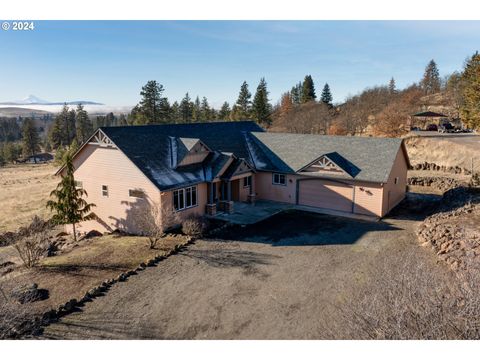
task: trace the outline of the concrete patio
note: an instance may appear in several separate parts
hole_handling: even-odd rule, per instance
[[[257,200],[254,204],[239,202],[234,202],[234,213],[220,212],[213,216],[206,216],[208,217],[221,220],[235,224],[242,225],[248,225],[257,223],[283,211],[290,210],[298,210],[343,217],[371,221],[379,221],[378,217],[348,213],[332,210],[316,208],[307,206],[276,202],[265,200]]]

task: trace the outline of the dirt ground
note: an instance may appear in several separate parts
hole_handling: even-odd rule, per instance
[[[15,231],[22,226],[28,225],[35,214],[42,217],[47,217],[49,213],[45,206],[51,192],[55,187],[59,180],[54,175],[57,166],[51,164],[23,164],[19,165],[11,165],[4,167],[0,167],[0,233],[7,231]]]
[[[115,284],[106,296],[87,304],[81,311],[68,316],[46,328],[42,338],[77,339],[317,339],[324,338],[331,321],[341,321],[335,314],[338,305],[353,294],[355,289],[376,280],[367,276],[369,269],[393,257],[398,257],[412,249],[431,259],[432,272],[435,266],[434,255],[417,245],[414,230],[425,214],[424,210],[417,214],[405,208],[397,211],[389,218],[381,222],[368,222],[302,212],[282,213],[255,225],[229,230],[215,239],[198,240],[183,252],[168,259],[123,283]]]
[[[157,245],[155,249],[150,249],[146,238],[138,236],[124,236],[108,235],[79,241],[73,249],[63,254],[45,258],[35,268],[27,269],[23,267],[17,252],[12,245],[0,248],[0,262],[10,261],[16,264],[15,270],[0,277],[0,288],[7,294],[20,285],[38,284],[38,288],[47,290],[49,295],[48,299],[22,305],[18,305],[20,310],[33,314],[40,314],[64,304],[71,299],[81,299],[87,291],[107,280],[117,277],[122,272],[134,269],[141,263],[145,262],[174,248],[176,244],[185,242],[185,238],[181,236],[163,238]],[[0,307],[5,299],[0,298]]]

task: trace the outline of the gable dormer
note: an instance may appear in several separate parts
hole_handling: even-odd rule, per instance
[[[171,159],[175,162],[172,164],[174,168],[193,164],[202,163],[211,151],[200,139],[194,138],[172,138],[172,146],[174,154],[174,159]]]
[[[346,175],[352,178],[354,178],[360,173],[361,169],[338,153],[336,152],[330,152],[332,153],[325,154],[305,166],[298,171],[300,173],[307,173],[313,175]]]

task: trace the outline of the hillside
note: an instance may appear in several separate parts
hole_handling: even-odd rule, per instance
[[[26,117],[33,116],[37,117],[42,116],[47,114],[51,114],[53,113],[49,111],[30,108],[14,107],[0,107],[0,117],[19,117],[17,116]]]

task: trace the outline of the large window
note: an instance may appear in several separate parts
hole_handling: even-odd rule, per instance
[[[286,178],[284,174],[282,174],[274,173],[272,183],[275,185],[286,185]]]
[[[173,191],[173,197],[174,209],[177,211],[197,206],[197,187],[195,186],[185,188],[176,190]]]
[[[250,187],[251,185],[252,180],[252,176],[248,176],[248,177],[243,178],[243,187]]]

